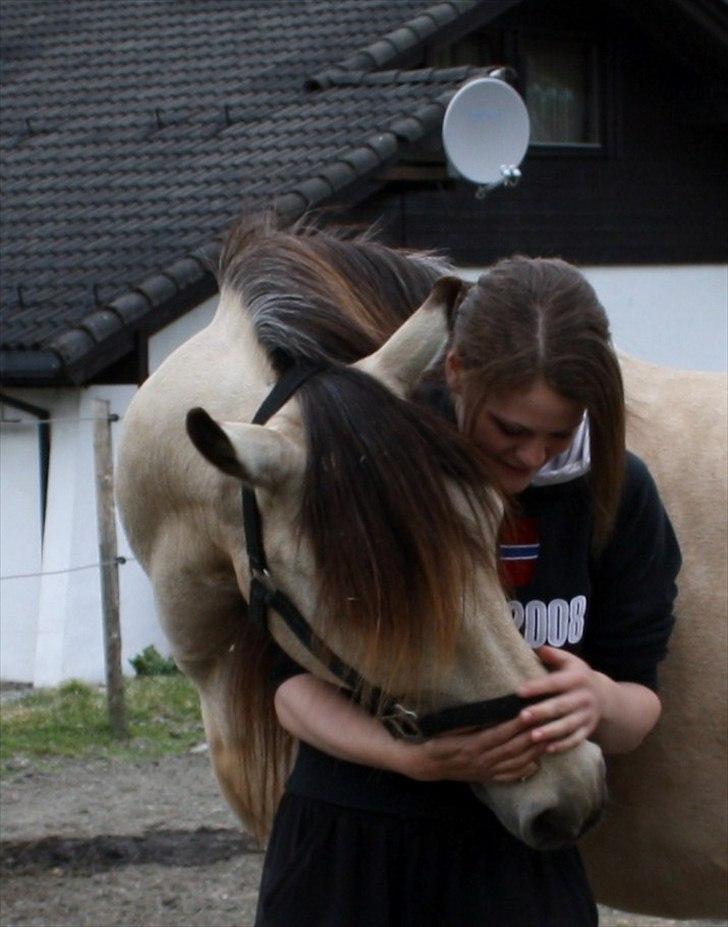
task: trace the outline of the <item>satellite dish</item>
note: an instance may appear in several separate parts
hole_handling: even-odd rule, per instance
[[[446,110],[443,122],[443,144],[449,161],[460,175],[482,188],[489,189],[501,184],[514,185],[520,177],[519,166],[528,148],[530,125],[527,109],[520,95],[508,84],[496,78],[486,77],[476,79],[462,87],[452,98]]]

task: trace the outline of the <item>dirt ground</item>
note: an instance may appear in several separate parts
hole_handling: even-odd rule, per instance
[[[20,761],[3,783],[0,860],[1,891],[0,924],[6,927],[86,927],[158,927],[245,927],[253,922],[262,855],[252,839],[238,829],[236,820],[219,795],[204,751],[147,763],[55,761],[42,767]],[[601,926],[688,924],[601,910]]]

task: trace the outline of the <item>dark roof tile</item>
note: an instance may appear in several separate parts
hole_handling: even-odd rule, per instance
[[[318,176],[309,178],[296,185],[295,190],[298,194],[305,198],[309,206],[314,206],[326,199],[334,192],[332,186],[323,178]]]
[[[217,265],[219,253],[219,242],[215,241],[208,241],[190,252],[190,256],[199,262],[203,272],[207,272],[214,271]]]
[[[94,341],[101,342],[105,339],[115,334],[119,329],[119,316],[109,309],[100,309],[90,313],[84,317],[79,327],[90,334]]]
[[[423,124],[420,120],[413,116],[408,116],[392,123],[391,128],[392,132],[412,143],[423,136]]]
[[[357,175],[363,175],[378,167],[381,163],[381,159],[376,154],[372,148],[366,147],[359,147],[350,151],[346,152],[341,156],[341,160],[350,165],[356,171]]]
[[[384,34],[376,41],[360,49],[354,54],[340,60],[325,70],[311,74],[307,79],[309,89],[324,89],[329,86],[332,78],[343,71],[371,70],[375,67],[390,68],[404,59],[424,50],[425,41],[435,42],[438,33],[460,17],[485,5],[482,0],[456,0],[451,3],[440,3],[428,6],[423,5],[418,9],[410,5],[413,17],[402,22],[394,29]],[[400,3],[399,9],[405,12],[405,5]]]
[[[467,9],[476,4],[442,2],[431,7],[426,11],[425,15],[430,18],[439,26],[450,22]]]
[[[175,261],[165,269],[165,274],[172,278],[176,283],[178,290],[182,290],[187,286],[195,282],[200,277],[200,263],[192,258],[186,257]]]
[[[48,349],[61,357],[66,363],[73,362],[93,350],[96,342],[90,334],[79,327],[63,332],[49,342]]]
[[[375,66],[383,66],[392,60],[399,50],[395,44],[385,38],[367,47],[365,54],[373,61]]]
[[[277,195],[273,198],[273,203],[277,212],[279,212],[282,216],[294,219],[302,215],[308,207],[308,203],[305,197],[295,190]]]
[[[337,161],[326,166],[320,171],[318,176],[323,177],[331,186],[334,191],[342,190],[354,181],[357,175],[353,167],[341,161]]]
[[[123,320],[126,325],[132,325],[144,316],[149,311],[149,299],[137,290],[124,293],[109,303],[109,308],[113,309],[117,315]]]
[[[431,17],[428,0],[407,0],[378,4],[375,16],[368,0],[309,0],[305,5],[281,0],[209,0],[202,6],[195,0],[161,4],[154,0],[66,0],[62,5],[39,0],[0,4],[5,56],[0,132],[5,175],[0,286],[4,349],[61,358],[76,379],[86,357],[108,349],[116,325],[120,332],[170,316],[157,310],[209,276],[219,254],[221,234],[236,220],[243,201],[252,209],[273,204],[290,218],[342,194],[399,156],[403,147],[435,129],[443,111],[442,97],[452,93],[472,71],[388,70],[418,49],[461,13],[478,7],[476,0],[439,4]],[[307,75],[329,75],[319,91],[307,92],[303,84]]]
[[[399,52],[407,51],[419,42],[419,38],[415,32],[408,26],[403,26],[387,34],[386,40],[393,45]]]
[[[149,301],[152,306],[160,304],[172,298],[178,291],[178,287],[175,282],[173,277],[166,273],[158,273],[147,278],[136,286],[136,289],[140,291]]]
[[[425,40],[430,36],[436,27],[435,21],[428,15],[422,14],[407,23],[408,28],[412,30],[417,35],[420,40]]]

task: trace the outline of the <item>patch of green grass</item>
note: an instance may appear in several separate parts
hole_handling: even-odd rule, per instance
[[[182,753],[204,740],[198,697],[193,685],[181,674],[164,676],[144,676],[125,680],[125,697],[130,738],[124,741],[114,740],[110,727],[105,692],[74,679],[55,689],[37,690],[13,702],[4,704],[0,716],[0,769],[4,770],[18,757],[43,759],[56,756],[79,757],[117,757],[127,759],[155,758],[167,754]]]
[[[138,676],[146,676],[172,675],[180,672],[173,658],[169,657],[165,658],[159,653],[154,645],[149,645],[141,651],[142,652],[129,661]]]

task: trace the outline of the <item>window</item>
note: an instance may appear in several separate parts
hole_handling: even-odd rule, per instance
[[[605,56],[596,40],[588,37],[591,29],[580,34],[566,34],[544,26],[541,31],[535,31],[525,24],[503,30],[471,33],[451,45],[432,49],[423,64],[438,67],[449,67],[464,64],[482,66],[497,64],[513,67],[518,75],[516,87],[525,99],[531,122],[531,144],[542,150],[549,148],[567,148],[588,154],[605,150],[603,107],[605,76]]]
[[[599,103],[597,89],[597,49],[592,43],[580,39],[548,36],[524,36],[522,40],[522,76],[526,90],[525,97],[531,121],[531,143],[547,145],[597,145],[601,143]]]

